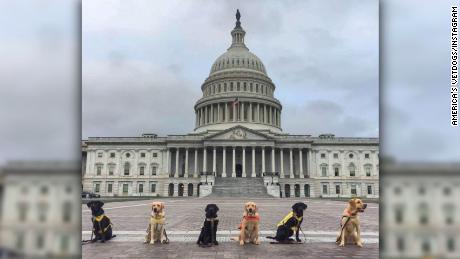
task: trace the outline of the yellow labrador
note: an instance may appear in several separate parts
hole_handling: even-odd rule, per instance
[[[144,243],[154,244],[155,242],[159,242],[164,244],[169,242],[164,225],[165,225],[165,206],[163,202],[153,202],[151,208],[151,213],[149,221],[147,232]]]
[[[362,248],[361,232],[360,225],[360,221],[358,213],[362,213],[367,208],[367,204],[362,202],[362,200],[357,198],[352,198],[354,199],[350,199],[347,206],[343,212],[341,222],[341,230],[338,236],[336,241],[339,245],[339,246],[343,247],[349,238],[353,239],[353,243]]]
[[[256,203],[252,202],[247,202],[244,207],[243,218],[240,225],[240,234],[236,240],[239,241],[240,246],[250,242],[254,244],[259,245],[260,244],[259,237],[259,225],[260,217],[258,213],[258,209]]]

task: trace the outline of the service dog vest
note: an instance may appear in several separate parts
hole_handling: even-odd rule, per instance
[[[293,232],[296,232],[298,229],[300,225],[300,223],[303,217],[299,217],[296,215],[292,211],[284,217],[277,225],[277,227],[285,225],[288,221],[290,219],[293,217],[297,220],[297,224],[291,228]]]
[[[105,218],[107,218],[109,221],[110,223],[110,219],[106,216],[104,215],[106,214],[101,214],[103,215],[96,216],[95,215],[94,220],[100,224],[101,221]],[[112,223],[111,223],[105,228],[100,230],[99,233],[105,233],[112,225]]]

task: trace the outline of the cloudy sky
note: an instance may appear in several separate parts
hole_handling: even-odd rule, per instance
[[[264,1],[263,6],[256,1],[181,1],[130,1],[129,7],[115,1],[84,0],[82,22],[80,18],[80,0],[0,0],[0,119],[0,164],[12,159],[80,159],[81,104],[84,112],[83,136],[135,136],[148,131],[164,134],[187,133],[193,130],[193,104],[200,96],[199,87],[208,74],[212,62],[230,45],[230,31],[234,25],[234,9],[240,8],[249,48],[263,60],[271,77],[278,87],[275,94],[283,103],[283,129],[290,133],[313,134],[331,132],[343,136],[377,136],[377,121],[376,46],[372,45],[378,37],[376,5],[373,1]],[[380,0],[380,136],[382,153],[406,161],[460,161],[460,131],[449,126],[450,6],[457,1]],[[83,22],[83,105],[80,99],[80,74],[79,33]]]
[[[339,136],[377,137],[379,132],[378,47],[379,38],[378,7],[377,1],[223,1],[202,0],[198,1],[98,1],[83,2],[83,137],[96,136],[137,136],[143,132],[154,132],[161,135],[174,134],[186,134],[193,131],[195,119],[193,105],[201,96],[200,86],[206,78],[215,59],[227,49],[231,42],[230,31],[234,28],[236,8],[240,8],[242,25],[246,32],[245,41],[250,50],[261,58],[277,88],[274,96],[283,104],[282,116],[284,132],[295,134],[310,134],[333,133]]]

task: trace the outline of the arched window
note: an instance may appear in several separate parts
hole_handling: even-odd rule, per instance
[[[324,177],[328,176],[328,172],[327,171],[328,165],[324,163],[320,165],[321,175],[323,177]]]
[[[193,185],[194,184],[190,183],[188,185],[188,196],[193,196]]]
[[[289,184],[285,184],[285,197],[289,198],[290,196],[290,185]]]
[[[352,163],[351,162],[348,168],[349,170],[349,175],[352,176],[356,176],[356,169],[354,164]]]
[[[368,164],[364,165],[364,170],[367,177],[370,177],[372,174],[372,166],[371,164]]]
[[[171,182],[168,186],[168,196],[173,196],[174,194],[174,184],[172,183]]]
[[[182,197],[184,193],[184,184],[182,183],[181,182],[178,186],[178,196]]]
[[[339,177],[340,175],[340,164],[335,164],[333,165],[334,175],[335,177]]]
[[[419,206],[419,222],[421,225],[425,225],[428,224],[428,217],[429,209],[427,204],[425,203],[421,203]]]
[[[129,175],[130,173],[130,163],[128,162],[127,161],[124,165],[124,175]]]

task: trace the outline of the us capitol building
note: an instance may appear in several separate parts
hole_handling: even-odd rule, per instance
[[[349,197],[354,196],[379,198],[379,138],[358,138],[336,137],[332,134],[323,134],[318,136],[286,134],[282,129],[282,104],[274,96],[276,86],[270,78],[262,61],[248,49],[244,42],[245,34],[240,22],[240,12],[236,14],[236,25],[231,32],[232,42],[227,51],[216,59],[211,68],[210,73],[201,86],[202,98],[197,101],[194,107],[196,118],[194,132],[184,135],[158,136],[154,134],[144,134],[138,137],[91,137],[82,141],[83,163],[82,190],[97,193],[103,196],[205,196],[210,195],[233,196],[316,197]]]

